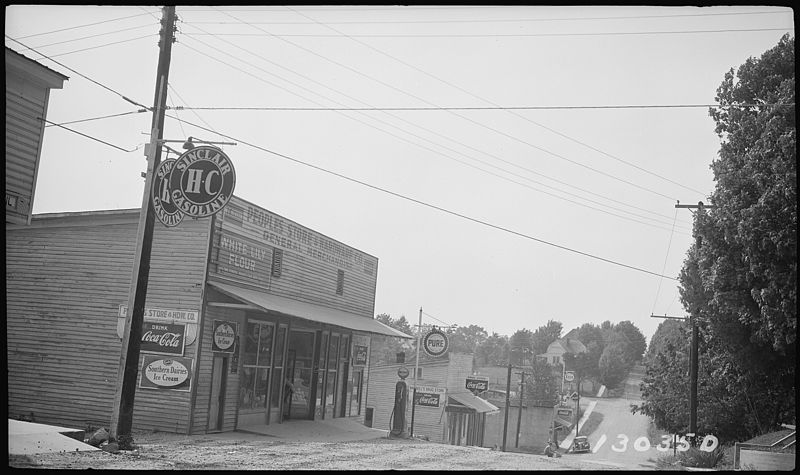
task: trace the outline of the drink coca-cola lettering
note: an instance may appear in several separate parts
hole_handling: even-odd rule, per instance
[[[141,339],[141,351],[145,352],[178,355],[183,355],[184,346],[185,326],[176,324],[153,324],[145,322]]]

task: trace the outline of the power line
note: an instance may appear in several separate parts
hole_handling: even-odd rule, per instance
[[[51,123],[45,126],[47,127],[56,126],[60,126],[72,124],[92,121],[105,119],[118,117],[145,112],[150,112],[146,109],[140,109],[138,110],[115,114],[96,117],[91,118],[81,119],[70,121],[57,123]]]
[[[89,135],[82,133],[59,124],[54,123],[40,117],[36,118],[51,125],[59,127],[74,133],[90,139],[104,144],[122,151],[129,153],[135,151],[140,147],[137,147],[131,150],[127,150],[123,148]]]
[[[677,34],[702,34],[748,32],[783,31],[789,31],[791,28],[761,28],[739,29],[709,30],[652,31],[646,32],[608,32],[586,33],[518,33],[496,34],[351,34],[346,36],[353,38],[469,38],[530,37],[571,37],[596,36],[656,35]],[[342,35],[322,34],[302,34],[268,33],[264,34],[252,33],[215,33],[221,36],[270,36],[278,38],[297,37],[320,38],[342,38]]]
[[[365,182],[300,160],[223,133],[213,131],[187,121],[191,125],[212,132],[236,142],[291,161],[375,190],[433,209],[488,227],[531,240],[550,246],[622,267],[648,274],[673,280],[678,280],[675,278],[630,265],[557,244],[475,218],[435,205],[383,188]],[[179,120],[181,119],[167,115],[171,119]]]
[[[702,193],[655,173],[621,159],[598,149],[558,131],[554,130],[528,118],[512,112],[513,115],[555,134],[602,154],[608,157],[669,182],[698,193]],[[366,43],[354,39],[352,40],[382,55],[400,63],[438,81],[467,94],[493,106],[500,106],[489,100],[477,95],[441,78],[430,73]],[[327,25],[320,23],[338,34],[343,34],[343,33]],[[295,11],[295,13],[316,22],[317,21],[313,19]],[[458,114],[454,114],[460,117],[464,117]],[[289,10],[294,11],[290,7]]]
[[[103,44],[80,49],[70,51],[56,54],[52,54],[47,58],[52,60],[52,58],[57,57],[63,56],[80,52],[88,51],[119,44],[135,41],[146,38],[152,38],[153,36],[157,36],[157,34],[150,34],[146,35],[140,36],[137,37]]]
[[[35,46],[38,48],[43,48],[82,40],[115,34],[118,33],[137,29],[148,28],[152,26],[151,24],[147,24],[118,30],[81,37],[65,40],[53,43],[46,44]]]
[[[76,74],[93,83],[119,96],[124,100],[138,107],[150,110],[152,109],[128,98],[122,94],[99,82],[57,61],[33,48],[31,48],[15,39],[5,35],[7,39],[15,42],[30,50],[35,52],[40,55]]]
[[[693,14],[658,15],[617,16],[605,17],[583,17],[561,18],[531,18],[509,19],[478,19],[420,20],[366,20],[344,21],[326,21],[325,24],[340,24],[344,25],[353,24],[431,24],[454,23],[509,23],[532,22],[571,21],[604,20],[621,20],[644,19],[673,18],[701,17],[748,15],[777,14],[786,15],[786,11],[772,11],[770,12],[741,12],[719,13]],[[269,21],[265,22],[253,22],[253,24],[278,25],[308,25],[313,23],[305,22],[284,22]],[[196,21],[192,23],[207,24],[235,24],[235,22],[213,21]],[[306,11],[314,10],[300,7],[294,7]]]
[[[450,113],[481,127],[546,153],[579,166],[642,190],[674,201],[674,198],[639,185],[581,163],[569,159],[565,157],[501,131],[451,111]],[[398,92],[411,97],[428,104],[434,106],[431,102],[413,94],[409,93],[383,81],[370,76],[364,73],[339,62],[333,60],[295,43],[281,38],[285,42],[334,64]],[[247,22],[225,12],[221,12],[245,24],[251,26],[261,31],[261,29],[252,25]]]
[[[65,28],[24,36],[17,39],[25,39],[45,35],[81,28],[103,24],[112,23],[110,22],[118,21],[150,14],[149,12],[145,13],[139,14],[107,20]]]
[[[714,104],[670,104],[638,105],[601,105],[591,106],[587,105],[577,106],[463,106],[419,107],[286,107],[250,106],[220,106],[192,107],[178,106],[173,109],[180,110],[208,110],[231,111],[241,110],[248,111],[438,111],[461,110],[491,111],[496,110],[575,110],[598,109],[643,109],[666,108],[717,108],[721,109],[745,107],[768,107],[795,106],[795,103],[743,103],[726,105]]]
[[[664,274],[668,260],[669,252],[671,248],[672,238],[674,233],[671,233],[670,236],[661,273]],[[661,285],[664,279],[659,279],[658,287],[651,312],[651,314],[654,313],[656,304],[660,293]],[[673,222],[673,230],[674,232],[675,221],[677,221],[677,208],[675,211]]]
[[[569,202],[620,218],[661,229],[667,229],[658,226],[596,208],[576,201],[541,190],[537,189],[525,184],[480,168],[420,144],[411,141],[394,133],[378,127],[358,119],[347,116],[351,119],[390,135],[399,139],[447,158],[480,171],[528,188]],[[592,192],[570,184],[544,175],[528,168],[524,167],[503,159],[487,152],[483,152],[460,142],[456,142],[463,146],[488,155],[534,174],[538,175],[582,191],[591,194],[595,195],[607,200],[616,202],[632,208],[639,209],[646,212],[658,215],[657,213],[607,197]],[[467,157],[486,165],[495,168],[512,175],[555,190],[565,193],[564,191],[512,172],[472,157]],[[183,43],[188,48],[210,58],[220,62],[247,74],[251,74],[224,61],[220,60],[187,45]],[[653,218],[640,215],[606,205],[601,205],[635,216],[660,222]],[[430,142],[429,140],[406,130],[405,132],[419,139]],[[568,193],[566,194],[600,205],[595,201]],[[264,81],[274,86],[278,86],[257,76],[252,76],[258,79]],[[439,144],[435,144],[457,153],[454,149]],[[311,93],[316,94],[308,89],[293,83],[296,86],[306,90]],[[210,45],[206,45],[210,48],[217,49]],[[382,121],[380,121],[390,126],[392,125]],[[287,91],[295,95],[297,94]]]

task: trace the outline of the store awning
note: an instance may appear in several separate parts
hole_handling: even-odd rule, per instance
[[[469,392],[460,392],[458,393],[448,393],[448,397],[452,399],[458,403],[473,409],[478,413],[490,413],[499,411],[499,408],[481,398],[476,396]]]
[[[392,328],[372,318],[359,316],[347,312],[270,294],[260,291],[256,291],[209,280],[208,284],[226,295],[266,310],[273,311],[314,322],[333,325],[353,330],[409,339],[414,338]]]

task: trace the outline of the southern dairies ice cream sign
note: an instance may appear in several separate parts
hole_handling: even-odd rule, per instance
[[[190,389],[192,366],[192,359],[180,357],[176,357],[149,355],[143,355],[143,366],[140,372],[140,388],[157,389],[166,389],[186,391]]]
[[[171,161],[167,160],[161,163],[155,174],[152,189],[152,200],[156,216],[165,226],[172,227],[180,223],[185,215],[197,218],[208,217],[223,209],[233,195],[236,179],[234,167],[228,156],[221,150],[212,146],[198,146],[182,154],[178,159]]]

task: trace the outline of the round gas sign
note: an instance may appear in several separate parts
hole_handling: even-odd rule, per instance
[[[198,146],[184,153],[176,161],[169,176],[169,188],[172,200],[179,210],[192,217],[205,217],[213,215],[222,209],[232,197],[235,186],[236,175],[232,163],[225,153],[216,147],[206,146]]]
[[[398,376],[402,379],[406,379],[409,375],[409,371],[407,367],[405,366],[401,366],[398,370],[397,372]]]
[[[167,227],[172,227],[176,226],[183,220],[184,214],[174,203],[170,195],[169,182],[170,174],[174,165],[177,160],[164,160],[159,165],[154,175],[152,185],[152,201],[155,214],[159,221]]]
[[[427,354],[434,357],[438,357],[444,355],[448,348],[448,339],[445,333],[438,329],[434,328],[423,337],[422,343],[422,347]]]

